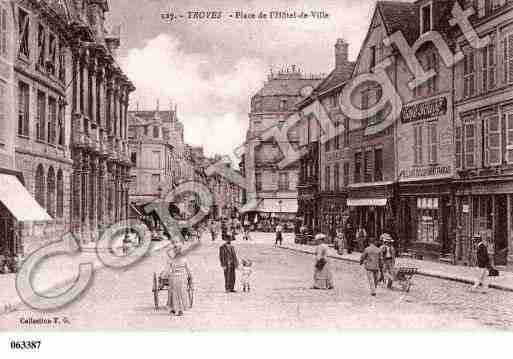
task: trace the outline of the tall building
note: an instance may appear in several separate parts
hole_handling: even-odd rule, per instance
[[[64,1],[0,1],[0,61],[4,61],[0,71],[1,120],[0,125],[0,165],[3,169],[1,179],[3,193],[0,198],[0,214],[1,252],[10,256],[28,254],[48,242],[58,240],[66,231],[72,231],[84,241],[97,238],[99,228],[125,216],[126,191],[124,185],[129,164],[126,148],[126,111],[129,93],[135,89],[116,63],[115,52],[119,42],[118,34],[109,33],[104,26],[105,13],[109,10],[107,1]]]
[[[185,150],[186,146],[183,141],[183,127],[177,117],[176,110],[162,111],[155,111],[130,111],[128,115],[129,123],[128,131],[129,135],[129,147],[130,157],[133,167],[130,173],[131,181],[129,194],[131,202],[138,204],[146,203],[164,196],[181,181],[186,177],[183,168],[183,162],[186,156]]]
[[[294,105],[303,98],[309,95],[313,89],[321,80],[321,76],[305,76],[293,66],[291,69],[270,75],[264,85],[251,99],[251,106],[249,116],[249,127],[246,137],[246,151],[244,158],[243,170],[249,185],[245,195],[246,202],[257,200],[258,206],[256,210],[261,218],[279,217],[293,219],[297,211],[297,187],[299,169],[298,162],[283,168],[278,168],[277,164],[284,156],[274,138],[264,139],[260,137],[265,130],[284,122],[288,117],[294,113]],[[299,133],[296,127],[287,136],[294,147],[299,145]]]

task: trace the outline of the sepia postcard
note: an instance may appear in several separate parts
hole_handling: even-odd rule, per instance
[[[0,332],[7,333],[10,352],[38,352],[42,342],[29,333],[182,331],[343,330],[349,329],[510,331],[513,327],[513,0],[317,0],[236,1],[232,0],[0,0]]]

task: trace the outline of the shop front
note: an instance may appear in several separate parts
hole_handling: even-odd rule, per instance
[[[320,208],[319,213],[323,214],[319,221],[319,228],[320,232],[327,235],[331,242],[334,240],[337,228],[344,225],[344,216],[347,207],[346,200],[347,195],[344,193],[332,194],[334,193],[325,193],[320,195]]]
[[[452,260],[453,248],[453,214],[451,210],[452,202],[451,185],[449,181],[435,181],[429,182],[400,183],[399,215],[398,219],[400,248],[411,253],[416,256],[422,258],[445,259]]]
[[[513,215],[513,179],[503,179],[499,181],[484,180],[477,182],[461,182],[457,193],[457,212],[458,234],[455,251],[456,260],[463,264],[476,265],[475,250],[476,238],[483,238],[488,244],[489,251],[495,265],[506,265],[513,249],[512,231]]]
[[[364,227],[369,238],[378,238],[386,230],[396,231],[393,225],[395,216],[395,191],[393,182],[378,185],[366,186],[360,186],[350,185],[347,203],[349,209],[350,219],[355,230],[360,226]]]

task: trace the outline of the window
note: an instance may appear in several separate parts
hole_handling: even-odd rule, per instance
[[[437,163],[437,154],[438,144],[437,123],[435,122],[431,122],[427,124],[427,128],[428,132],[427,137],[428,157],[428,161],[431,165]]]
[[[349,185],[349,181],[350,163],[348,162],[344,162],[343,167],[343,181],[344,187],[347,187]]]
[[[362,156],[361,152],[357,152],[359,153],[355,153],[354,174],[354,182],[357,183],[361,182],[361,173],[362,165],[361,160],[362,162]]]
[[[41,141],[45,140],[45,132],[46,110],[46,96],[44,92],[38,90],[37,95],[37,111],[36,134],[36,139]]]
[[[29,85],[23,82],[19,82],[18,87],[18,135],[29,136]]]
[[[19,36],[19,54],[27,58],[27,60],[30,56],[29,36],[30,26],[30,22],[29,15],[24,9],[18,8],[18,18],[19,30],[18,28]]]
[[[334,167],[334,189],[335,191],[339,191],[340,189],[340,166],[337,162]]]
[[[263,187],[262,180],[262,174],[260,173],[256,173],[255,175],[255,179],[256,191],[262,191]]]
[[[475,65],[474,54],[473,50],[469,50],[465,55],[463,60],[464,68],[464,97],[472,97],[475,93]]]
[[[56,215],[58,218],[62,218],[64,214],[64,199],[63,178],[63,174],[62,170],[59,170],[57,176],[57,189],[56,187],[57,192],[56,207]]]
[[[500,123],[499,116],[491,116],[485,120],[486,131],[485,146],[486,163],[489,165],[499,165],[501,161],[501,155],[500,157],[501,147],[501,138]]]
[[[64,120],[65,112],[65,107],[63,103],[59,103],[58,119],[57,124],[58,122],[58,143],[61,147],[65,145],[65,124]]]
[[[52,144],[55,144],[56,138],[56,134],[57,112],[57,103],[55,98],[49,97],[48,101],[49,111],[47,131],[48,137],[47,135],[48,141],[48,142]]]
[[[495,46],[493,38],[489,45],[484,47],[481,51],[482,51],[482,92],[486,92],[495,88],[496,80],[496,71]]]
[[[421,15],[420,19],[421,23],[420,26],[421,30],[421,34],[423,34],[432,30],[432,23],[431,8],[431,4],[429,4],[421,8]]]
[[[54,203],[55,205],[55,188],[56,190],[55,181],[55,174],[53,168],[54,167],[50,167],[47,178],[47,185],[46,200],[47,210],[48,214],[52,217],[55,217],[55,211],[54,213],[55,208]]]
[[[374,46],[370,46],[370,62],[369,71],[371,71],[372,72],[376,64],[376,47]]]
[[[350,137],[349,122],[349,118],[344,118],[344,134],[343,132],[344,140],[344,148],[348,148],[350,145]]]
[[[437,91],[437,82],[439,69],[438,62],[438,57],[436,52],[435,52],[428,54],[426,57],[426,68],[429,72],[429,70],[434,70],[435,74],[434,76],[427,80],[426,84],[427,90],[427,94],[430,95],[435,94]]]
[[[326,166],[325,169],[325,191],[329,191],[331,190],[330,186],[331,186],[330,180],[331,180],[330,176],[331,178],[330,166]]]
[[[382,149],[375,149],[374,152],[374,180],[377,181],[383,181],[383,153]]]
[[[56,73],[57,61],[57,42],[56,38],[54,34],[50,34],[49,37],[49,61],[47,65],[48,65],[49,72],[53,75],[57,74]]]
[[[414,165],[422,165],[423,161],[423,156],[422,149],[423,145],[422,132],[422,125],[417,125],[413,126],[413,136],[414,144],[413,148],[414,156]]]
[[[38,203],[43,207],[44,207],[45,203],[45,178],[43,166],[40,164],[37,168],[35,176],[35,198]]]
[[[40,69],[44,69],[46,57],[46,33],[45,28],[40,23],[38,27],[37,46],[38,50],[37,55],[37,64]]]
[[[158,126],[154,126],[153,129],[153,136],[154,138],[158,138],[159,136],[159,130]]]
[[[475,146],[476,148],[475,134],[476,132],[474,123],[467,123],[465,126],[465,164],[467,168],[471,168],[476,166],[475,159]]]
[[[160,174],[152,174],[152,185],[154,185],[154,186],[159,184],[160,182]]]
[[[161,164],[161,152],[159,151],[153,151],[152,154],[152,167],[155,168],[160,168]]]
[[[289,190],[289,174],[287,173],[279,173],[278,185],[278,189],[282,191],[286,191]]]
[[[59,48],[59,79],[64,82],[65,82],[66,76],[66,50],[64,45],[61,41]]]
[[[364,182],[372,182],[373,168],[372,155],[372,151],[368,150],[364,152]]]
[[[281,100],[280,101],[280,105],[279,110],[282,111],[286,111],[287,105],[287,100],[283,99]]]
[[[363,110],[367,110],[369,107],[369,89],[364,89],[366,90],[362,90],[361,95],[361,109]]]
[[[506,130],[507,134],[506,139],[507,159],[508,163],[513,163],[513,112],[503,115],[507,118],[505,119],[506,125]]]
[[[0,7],[0,56],[5,57],[7,57],[8,53],[7,51],[8,45],[7,19],[7,11],[4,7]]]
[[[144,135],[147,136],[148,134],[148,126],[144,126]],[[109,101],[108,102],[109,104]]]
[[[503,83],[513,83],[513,33],[505,35],[502,41],[503,55]]]
[[[325,146],[325,152],[327,152],[331,151],[331,141],[328,137],[328,139],[326,139]]]
[[[137,154],[136,152],[132,152],[131,155],[131,161],[133,165],[137,165]]]
[[[439,218],[438,198],[417,198],[417,241],[422,242],[437,242],[439,239]]]
[[[340,139],[341,135],[336,135],[334,138],[334,149],[337,150],[340,148]]]
[[[462,168],[462,158],[463,154],[462,139],[462,127],[459,126],[455,128],[455,142],[456,162],[456,168]]]

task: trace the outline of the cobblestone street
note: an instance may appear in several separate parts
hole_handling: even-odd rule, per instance
[[[487,294],[470,293],[468,285],[431,278],[415,276],[413,289],[408,293],[379,287],[376,297],[370,297],[362,268],[356,264],[339,261],[332,261],[336,289],[331,291],[311,290],[313,256],[272,247],[272,234],[260,234],[252,241],[243,243],[240,239],[234,242],[240,257],[252,259],[254,266],[252,293],[241,292],[230,294],[224,293],[223,278],[218,261],[218,249],[220,241],[213,242],[204,238],[201,246],[189,254],[196,288],[194,307],[182,317],[169,317],[164,307],[155,312],[151,290],[153,272],[161,272],[166,261],[166,254],[162,251],[154,254],[139,265],[127,270],[115,272],[109,269],[103,269],[97,272],[92,286],[82,299],[56,313],[43,313],[33,312],[25,308],[2,317],[0,329],[71,329],[75,330],[96,329],[118,329],[189,330],[227,329],[380,328],[478,328],[513,329],[513,293],[492,290]],[[66,317],[71,324],[56,326],[29,326],[20,324],[20,318],[49,318]],[[160,303],[165,303],[167,292],[161,292]]]

